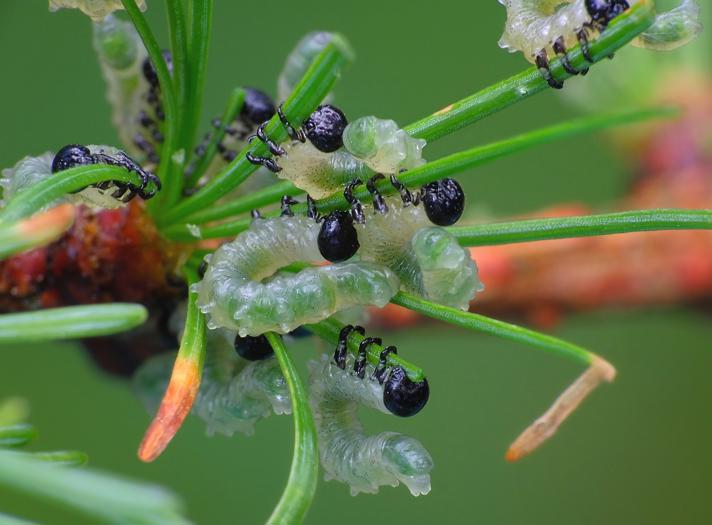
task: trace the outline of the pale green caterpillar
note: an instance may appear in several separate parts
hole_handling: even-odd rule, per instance
[[[567,49],[580,43],[584,49],[588,42],[586,31],[602,31],[611,20],[639,1],[637,0],[498,0],[507,10],[507,19],[504,32],[499,42],[499,46],[511,52],[521,51],[529,62],[540,64],[537,60],[538,55],[542,54],[546,57],[556,54],[565,54]],[[701,29],[699,18],[699,9],[696,0],[682,0],[681,5],[675,9],[658,15],[654,24],[632,43],[637,46],[656,50],[676,48],[688,42],[698,34]]]
[[[144,131],[139,122],[139,114],[150,111],[145,99],[149,86],[142,73],[142,66],[147,57],[147,53],[136,30],[131,23],[110,15],[103,20],[93,24],[93,43],[107,88],[106,96],[112,110],[112,122],[119,135],[121,141],[132,155],[143,153],[134,143],[136,136]],[[154,148],[158,144],[149,136],[147,139]]]
[[[396,174],[403,170],[411,169],[423,164],[422,151],[426,144],[425,140],[412,138],[392,120],[382,119],[366,115],[345,126],[342,138],[344,147],[334,151],[321,151],[309,140],[304,141],[294,140],[282,145],[284,152],[278,159],[277,175],[281,178],[289,181],[315,198],[322,198],[342,189],[347,184],[355,179],[367,180],[375,173]]]
[[[366,435],[357,415],[359,404],[389,414],[383,403],[383,385],[372,377],[375,368],[368,363],[363,380],[353,372],[354,356],[349,352],[344,370],[335,365],[328,356],[323,355],[320,361],[310,361],[310,399],[315,422],[317,426],[320,458],[326,480],[334,479],[349,484],[352,496],[360,492],[376,493],[381,485],[397,486],[402,481],[414,496],[428,494],[431,488],[430,478],[433,462],[431,456],[419,441],[414,438],[394,432],[384,432],[374,435]]]
[[[633,46],[662,51],[675,49],[688,43],[698,36],[702,29],[700,10],[697,0],[682,0],[679,6],[669,11],[657,15],[654,24],[633,41]]]
[[[208,332],[208,345],[201,385],[191,412],[206,423],[206,433],[210,436],[216,433],[231,436],[237,431],[247,435],[253,435],[255,423],[273,414],[291,414],[291,404],[287,385],[274,358],[251,362],[237,356],[233,344],[235,333],[227,330],[217,329]],[[134,374],[133,387],[149,412],[154,412],[159,405],[169,381],[175,357],[171,354],[164,354],[148,361]]]
[[[390,197],[385,199],[388,211],[384,213],[375,212],[370,205],[365,206],[366,221],[356,226],[361,247],[358,253],[362,260],[376,262],[390,268],[400,279],[402,289],[438,303],[466,310],[477,292],[484,288],[478,277],[477,267],[466,249],[460,246],[455,238],[445,229],[432,225],[422,205],[405,204],[399,197]]]
[[[304,75],[314,59],[332,40],[334,34],[329,32],[319,31],[307,33],[297,44],[288,56],[278,78],[278,100],[285,100],[291,93],[293,89]],[[323,100],[327,103],[330,98],[330,94]]]
[[[277,272],[283,267],[296,262],[325,263],[316,244],[320,227],[314,220],[304,216],[283,216],[270,219],[257,219],[232,242],[224,244],[209,256],[209,265],[203,279],[194,285],[201,311],[207,315],[209,327],[222,327],[237,331],[242,336],[257,336],[269,331],[287,333],[304,324],[318,322],[340,311],[354,306],[375,305],[382,308],[397,293],[400,283],[398,277],[383,265],[371,262],[347,262],[326,266],[307,268],[295,273]]]
[[[121,141],[131,155],[142,155],[155,165],[160,161],[157,152],[163,139],[162,130],[163,111],[160,98],[160,88],[155,77],[155,72],[147,58],[147,52],[133,24],[110,15],[103,20],[93,24],[93,43],[107,87],[106,96],[112,110],[112,122],[117,130]],[[170,55],[164,52],[164,57],[170,69]]]
[[[55,156],[52,152],[46,152],[36,157],[26,156],[15,164],[12,168],[3,169],[0,184],[2,188],[2,201],[4,205],[17,194],[39,182],[53,176],[52,169],[52,163]],[[100,188],[92,186],[86,188],[76,193],[67,194],[60,201],[84,205],[94,208],[112,209],[124,206],[127,203],[114,196],[118,188],[110,183]],[[99,145],[88,145],[89,150],[93,153],[103,153],[110,156],[117,154],[120,150],[109,146]],[[47,205],[47,207],[57,205],[59,201]]]

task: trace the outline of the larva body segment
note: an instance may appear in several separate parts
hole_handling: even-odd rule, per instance
[[[673,50],[692,41],[702,30],[702,25],[700,21],[700,8],[696,0],[683,0],[679,6],[669,11],[657,15],[653,25],[632,42],[634,46],[649,49],[661,51]]]
[[[121,0],[49,0],[49,7],[50,11],[55,11],[62,8],[77,8],[96,21],[100,21],[108,15],[117,10],[123,10],[123,5]],[[146,7],[145,0],[137,0],[136,3],[140,10],[145,11]]]
[[[579,43],[577,33],[582,30],[590,32],[601,30],[608,21],[594,22],[586,7],[586,0],[498,0],[507,10],[507,19],[504,32],[499,42],[499,46],[512,52],[521,51],[529,62],[536,63],[536,56],[543,50],[548,57],[557,54],[553,46],[557,40],[567,49]],[[697,36],[702,28],[700,21],[700,12],[697,0],[683,0],[677,8],[657,15],[654,24],[633,41],[634,46],[655,50],[671,50],[687,43]],[[627,2],[619,2],[619,10],[637,4],[638,0],[627,0]]]
[[[297,44],[288,56],[278,78],[278,100],[285,100],[299,81],[304,75],[313,60],[331,41],[333,37],[333,33],[321,31],[307,33]],[[324,103],[328,103],[331,97],[329,94],[324,100]]]
[[[206,423],[207,435],[221,434],[230,436],[237,432],[252,436],[255,423],[273,414],[290,414],[291,406],[288,388],[275,359],[271,358],[261,361],[249,362],[237,356],[232,345],[236,332],[219,329],[208,332],[208,345],[201,385],[191,412]],[[154,358],[144,364],[134,375],[133,386],[149,412],[154,412],[158,407],[169,381],[174,360],[173,354],[165,354]]]
[[[504,32],[499,41],[499,46],[511,52],[521,51],[530,63],[535,63],[535,57],[543,49],[547,55],[552,56],[556,54],[552,46],[554,41],[562,35],[565,46],[569,48],[577,44],[576,31],[592,20],[586,8],[584,0],[498,0],[507,10],[507,17]]]
[[[52,176],[51,166],[54,156],[52,152],[46,152],[36,157],[26,156],[21,159],[11,168],[2,169],[2,178],[0,178],[0,187],[2,187],[2,203],[5,204],[17,194],[24,189]]]
[[[121,20],[112,15],[93,25],[93,43],[107,87],[106,96],[112,110],[112,123],[119,134],[120,140],[130,154],[135,155],[146,153],[135,144],[138,135],[155,150],[159,148],[159,143],[151,133],[146,133],[146,128],[140,123],[140,115],[144,114],[157,126],[155,111],[147,102],[146,95],[149,91],[149,85],[141,71],[147,54],[138,34],[130,22]]]
[[[367,165],[343,149],[328,153],[320,151],[308,141],[302,142],[294,141],[283,146],[287,153],[278,160],[281,171],[277,174],[279,178],[291,181],[296,186],[318,199],[323,198],[337,192],[353,179],[359,178],[363,180],[373,176],[373,171],[369,169]]]
[[[284,216],[271,219],[258,219],[232,242],[223,245],[211,256],[205,278],[193,287],[199,295],[198,302],[201,309],[208,317],[208,325],[213,328],[219,326],[237,331],[242,336],[257,336],[269,331],[286,333],[304,324],[318,322],[342,310],[355,306],[373,305],[383,307],[399,289],[399,279],[392,271],[382,265],[369,262],[350,262],[305,269],[297,273],[276,273],[281,267],[300,261],[324,263],[317,246],[318,225],[314,220],[304,216]]]
[[[427,142],[423,139],[413,138],[397,125],[395,121],[388,119],[380,119],[374,116],[366,116],[355,120],[345,128],[343,136],[344,146],[347,151],[357,158],[363,161],[369,168],[375,172],[386,174],[396,174],[403,170],[415,168],[425,163],[421,153]]]
[[[52,152],[46,152],[36,157],[27,156],[20,160],[11,168],[3,169],[0,184],[3,190],[3,202],[6,202],[18,193],[41,181],[53,176],[52,169],[52,163],[55,156]],[[102,188],[90,186],[76,193],[65,195],[62,200],[76,204],[82,204],[92,208],[113,209],[125,206],[126,202],[112,196],[118,189],[115,185],[108,184]],[[99,145],[88,145],[89,150],[93,153],[103,153],[109,155],[116,155],[120,150],[109,146]],[[56,202],[48,205],[50,207],[57,204]]]
[[[410,169],[423,164],[422,151],[426,144],[425,140],[412,138],[392,120],[380,119],[373,116],[366,116],[358,119],[347,125],[343,133],[344,147],[334,152],[322,152],[309,142],[293,141],[284,145],[285,154],[279,158],[280,171],[277,176],[292,182],[315,198],[323,198],[340,190],[351,181],[357,178],[365,181],[377,172],[387,174],[396,174],[403,169]]]
[[[468,253],[447,230],[432,225],[422,205],[406,205],[397,197],[386,198],[388,213],[370,213],[370,206],[366,207],[367,217],[364,224],[356,225],[361,248],[358,253],[363,260],[373,261],[388,267],[400,278],[402,289],[441,304],[467,310],[476,292],[484,289],[478,277],[477,266]]]
[[[326,480],[334,479],[349,484],[352,496],[361,492],[376,493],[381,485],[397,486],[401,482],[407,486],[413,496],[430,493],[430,474],[433,466],[432,458],[420,442],[414,438],[394,432],[384,432],[374,435],[366,435],[357,415],[358,406],[362,405],[389,414],[383,403],[383,386],[370,376],[375,372],[371,365],[367,365],[364,379],[360,379],[352,372],[354,357],[349,354],[344,371],[335,365],[326,354],[319,361],[310,361],[310,399],[318,433],[319,453]]]

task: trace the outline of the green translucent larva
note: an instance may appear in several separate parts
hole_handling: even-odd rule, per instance
[[[77,8],[96,21],[99,21],[116,10],[123,10],[122,0],[49,0],[49,7],[50,11],[55,11],[61,8]],[[146,8],[145,0],[137,0],[136,3],[140,10],[144,11]]]
[[[370,378],[374,370],[373,366],[367,364],[364,379],[360,379],[352,372],[354,357],[349,353],[344,371],[334,364],[325,354],[320,361],[310,361],[310,400],[318,434],[319,453],[326,480],[334,479],[349,485],[353,496],[361,492],[376,493],[381,485],[397,486],[401,481],[414,496],[427,494],[430,490],[430,475],[433,465],[432,457],[419,441],[414,438],[394,432],[384,432],[374,435],[366,435],[357,413],[360,404],[386,414],[390,413],[383,404],[383,386],[375,379]]]
[[[565,47],[569,48],[578,44],[577,32],[583,27],[590,32],[601,28],[591,23],[592,18],[586,8],[585,0],[498,0],[507,10],[507,19],[504,32],[499,42],[499,46],[512,52],[521,51],[529,62],[535,63],[536,55],[543,50],[549,57],[556,54],[552,44],[560,38]],[[655,50],[670,50],[685,44],[694,38],[701,30],[699,6],[696,0],[683,0],[679,7],[657,15],[654,24],[633,41],[633,45]],[[627,0],[630,6],[637,4],[640,0]]]
[[[3,192],[3,203],[7,203],[13,196],[39,182],[53,176],[51,169],[54,153],[46,152],[36,157],[27,156],[20,160],[11,168],[3,169],[0,182]],[[76,193],[68,194],[62,198],[62,202],[69,202],[75,204],[82,204],[94,208],[112,209],[121,207],[126,205],[126,203],[112,196],[117,189],[114,185],[104,188],[88,187]],[[108,155],[115,155],[119,150],[110,146],[98,145],[88,145],[89,150],[93,153],[103,152]],[[48,207],[59,204],[60,200],[47,206]]]
[[[37,157],[27,156],[19,160],[13,167],[2,170],[2,178],[0,178],[0,187],[2,187],[2,203],[5,204],[17,194],[24,189],[33,185],[51,176],[51,166],[54,154],[50,152],[46,152]]]
[[[242,336],[257,336],[269,331],[286,333],[304,324],[317,322],[349,307],[371,305],[383,307],[399,289],[399,278],[383,265],[370,262],[348,262],[305,269],[297,273],[278,272],[280,268],[295,262],[325,263],[318,250],[317,239],[320,225],[306,216],[283,217],[256,220],[232,242],[224,244],[209,257],[209,266],[203,279],[192,288],[198,293],[198,306],[207,315],[209,327],[222,327],[237,331]]]
[[[543,49],[547,55],[552,56],[556,54],[552,47],[554,41],[561,36],[564,40],[564,44],[568,48],[577,45],[576,30],[590,22],[591,18],[585,6],[585,0],[498,0],[507,9],[507,18],[504,32],[499,41],[499,46],[511,52],[521,51],[529,62],[534,63],[536,55]]]
[[[134,144],[136,135],[146,130],[140,126],[139,117],[142,111],[150,115],[153,110],[148,107],[146,96],[149,86],[142,73],[142,66],[147,54],[138,34],[130,22],[121,20],[113,16],[109,16],[102,21],[93,24],[93,43],[107,87],[106,97],[112,108],[112,122],[119,134],[120,140],[130,154],[137,155],[144,153]],[[145,134],[145,139],[155,149],[158,145],[149,134]]]
[[[690,42],[702,31],[702,25],[700,19],[700,9],[697,0],[683,0],[679,6],[667,12],[662,13],[657,16],[653,25],[632,42],[634,46],[648,49],[665,51],[675,49]]]
[[[357,119],[349,124],[344,130],[343,139],[345,149],[355,157],[364,162],[369,168],[375,172],[386,174],[396,174],[403,170],[414,168],[426,163],[422,156],[422,150],[427,144],[424,139],[417,139],[412,137],[398,126],[395,121],[387,119],[380,119],[374,116],[366,116]]]
[[[343,149],[333,152],[327,153],[319,151],[308,141],[303,143],[297,141],[283,145],[286,155],[279,158],[278,162],[282,170],[277,174],[279,178],[290,181],[296,186],[317,199],[323,198],[341,190],[349,181],[358,178],[364,181],[375,174],[364,163]]]
[[[483,286],[478,277],[477,266],[470,256],[468,250],[460,246],[457,241],[447,230],[432,225],[422,205],[404,205],[399,197],[385,198],[389,210],[385,214],[373,213],[371,206],[365,206],[366,222],[356,226],[361,247],[358,253],[362,260],[373,261],[387,266],[400,278],[402,289],[441,304],[467,310],[476,292],[482,290]]]
[[[275,359],[271,358],[260,361],[250,362],[238,357],[233,347],[235,332],[220,329],[208,331],[208,345],[201,385],[191,412],[205,422],[207,435],[221,434],[231,436],[236,432],[253,435],[255,423],[273,414],[291,414],[291,405],[288,388]],[[148,361],[134,374],[133,388],[151,414],[159,405],[169,381],[174,361],[174,354],[164,354]]]
[[[426,144],[425,140],[412,138],[392,120],[380,119],[373,116],[366,116],[358,119],[347,125],[343,135],[344,147],[334,152],[327,153],[319,151],[308,141],[304,142],[294,141],[283,145],[287,155],[279,157],[278,162],[282,170],[277,174],[280,178],[289,180],[315,198],[323,198],[340,190],[351,181],[357,178],[365,181],[376,173],[397,174],[403,169],[410,169],[423,164],[422,151]]]
[[[306,72],[314,59],[331,41],[333,37],[333,33],[321,31],[309,33],[302,38],[288,56],[278,78],[278,100],[285,100]],[[328,102],[330,97],[326,96],[325,102]]]

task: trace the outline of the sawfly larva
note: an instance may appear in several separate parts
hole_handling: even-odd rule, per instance
[[[702,31],[702,25],[700,21],[700,9],[697,0],[682,0],[679,6],[669,11],[657,15],[654,24],[633,41],[633,46],[662,51],[675,49],[690,42]]]
[[[6,203],[21,191],[31,191],[31,186],[50,177],[55,173],[75,166],[104,163],[122,167],[139,174],[143,181],[141,187],[109,181],[85,188],[75,193],[66,195],[63,200],[76,204],[81,204],[96,208],[113,209],[124,205],[136,195],[140,195],[144,199],[152,197],[155,193],[146,189],[150,183],[160,190],[160,182],[153,174],[143,169],[122,151],[109,146],[91,145],[87,146],[75,145],[64,146],[57,154],[47,152],[36,157],[27,156],[16,163],[13,167],[2,170],[0,181],[3,202]]]
[[[122,151],[112,147],[91,145],[87,146],[71,144],[61,148],[54,157],[51,164],[51,172],[56,173],[73,167],[97,164],[105,164],[120,167],[128,171],[136,173],[141,178],[141,183],[138,187],[132,184],[108,181],[97,184],[80,192],[86,198],[91,189],[97,189],[91,195],[96,195],[96,200],[93,204],[100,207],[110,207],[113,199],[125,203],[129,201],[138,195],[143,199],[151,199],[161,187],[160,180],[152,173],[144,169],[137,163]],[[147,190],[149,185],[154,187]]]
[[[452,179],[445,179],[428,184],[415,196],[398,184],[396,178],[391,180],[403,193],[401,197],[382,198],[373,187],[373,178],[369,182],[369,189],[374,196],[374,204],[364,207],[356,200],[348,197],[350,188],[346,191],[347,199],[352,200],[352,212],[355,218],[360,247],[358,254],[362,260],[373,261],[388,267],[400,278],[402,289],[441,304],[467,310],[476,292],[484,289],[478,277],[477,266],[468,253],[448,231],[432,224],[449,225],[459,220],[464,204],[464,195],[458,183]]]
[[[276,159],[248,156],[251,162],[262,165],[275,172],[281,178],[289,181],[315,198],[323,198],[341,189],[353,179],[368,179],[376,172],[396,175],[401,170],[414,168],[423,164],[422,151],[426,144],[425,140],[412,138],[392,120],[379,119],[373,116],[362,117],[349,124],[342,111],[331,105],[322,105],[306,120],[300,130],[295,130],[284,118],[282,114],[278,112],[293,139],[281,145],[275,144],[266,137],[262,128],[258,128],[256,136],[268,145]]]
[[[315,31],[307,34],[300,40],[288,56],[278,78],[278,100],[285,100],[291,93],[293,89],[305,74],[315,57],[331,42],[334,35],[333,33],[321,31]],[[329,101],[330,95],[326,95],[325,102]]]
[[[138,34],[131,23],[111,15],[102,21],[93,23],[93,43],[107,87],[106,96],[112,110],[112,122],[118,131],[121,142],[128,148],[131,154],[146,154],[149,149],[152,153],[149,160],[154,163],[158,161],[154,151],[158,143],[151,134],[144,136],[145,127],[140,124],[140,115],[149,111],[145,98],[149,86],[143,74],[143,67],[147,58],[147,54]],[[142,147],[136,146],[137,142],[141,143]]]
[[[257,336],[269,331],[287,333],[304,324],[318,322],[342,310],[355,306],[375,305],[382,308],[399,289],[399,278],[383,265],[371,262],[347,262],[333,265],[307,268],[295,273],[279,272],[280,268],[296,262],[325,263],[319,252],[317,238],[321,227],[312,219],[305,216],[285,216],[275,218],[255,219],[249,229],[238,235],[234,241],[224,244],[210,256],[209,265],[202,280],[194,285],[201,311],[206,314],[209,327],[222,327],[237,331],[242,336]]]
[[[630,8],[638,0],[499,0],[507,10],[507,19],[504,32],[499,42],[499,46],[512,52],[521,51],[527,60],[536,65],[551,87],[559,89],[563,86],[563,81],[554,78],[549,69],[549,58],[553,55],[561,55],[563,68],[570,74],[586,73],[586,69],[578,70],[572,66],[567,53],[568,48],[580,44],[585,60],[593,62],[589,52],[588,38],[590,32],[598,33],[604,30],[612,20]],[[633,45],[653,49],[672,49],[690,41],[700,31],[699,8],[695,0],[683,0],[679,7],[669,12],[657,15],[654,24],[633,41]]]
[[[344,369],[340,368],[325,354],[320,361],[310,361],[310,399],[318,434],[319,453],[326,480],[334,479],[349,484],[352,496],[361,492],[376,493],[381,485],[397,486],[401,481],[414,496],[430,493],[430,474],[433,464],[431,456],[419,441],[414,438],[394,432],[384,432],[374,435],[366,435],[357,413],[359,404],[386,413],[390,413],[384,404],[384,386],[376,377],[376,368],[369,364],[364,365],[362,378],[352,369],[359,360],[349,353],[344,362]]]
[[[207,435],[221,434],[231,436],[237,431],[247,435],[253,435],[255,423],[273,414],[291,414],[291,405],[288,388],[275,358],[267,358],[253,362],[238,357],[233,347],[236,332],[220,329],[208,331],[208,345],[200,388],[191,412],[205,422]],[[133,387],[149,412],[154,412],[158,407],[169,381],[175,356],[171,354],[163,354],[148,361],[134,374]]]

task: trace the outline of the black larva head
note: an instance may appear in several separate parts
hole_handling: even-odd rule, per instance
[[[203,279],[208,268],[208,263],[204,258],[199,265],[197,271],[198,276],[202,279]]]
[[[585,0],[585,7],[593,22],[606,26],[610,21],[624,12],[630,7],[627,0]]]
[[[91,164],[92,162],[90,150],[84,146],[75,144],[71,144],[63,147],[59,150],[52,161],[51,170],[54,173],[81,165]]]
[[[432,182],[423,186],[422,197],[424,207],[427,215],[431,222],[440,226],[448,226],[456,223],[463,213],[465,196],[463,191],[458,182],[450,178],[446,178],[441,180]]]
[[[302,127],[306,136],[313,145],[319,150],[323,152],[332,152],[338,150],[343,144],[343,132],[348,123],[345,114],[338,108],[331,105],[321,105],[305,120]]]
[[[405,417],[409,417],[415,415],[424,407],[428,400],[429,396],[429,386],[426,378],[417,383],[412,381],[402,367],[396,366],[391,372],[385,384],[383,398],[384,404],[388,410],[396,416]]]
[[[159,87],[159,80],[155,69],[149,57],[146,57],[142,65],[143,76],[150,85],[155,88]],[[173,71],[172,56],[169,50],[163,50],[162,55],[170,75]]]
[[[274,103],[270,96],[258,89],[246,87],[245,90],[245,97],[242,109],[240,115],[253,124],[258,125],[270,119],[275,114],[276,110]]]
[[[357,233],[350,213],[343,211],[333,211],[324,218],[317,238],[319,251],[326,260],[333,262],[340,262],[349,259],[356,253],[360,246]]]
[[[261,335],[256,337],[249,336],[241,337],[239,335],[235,337],[234,346],[237,353],[243,358],[250,361],[256,361],[263,360],[269,357],[273,354],[272,348],[265,336]]]

